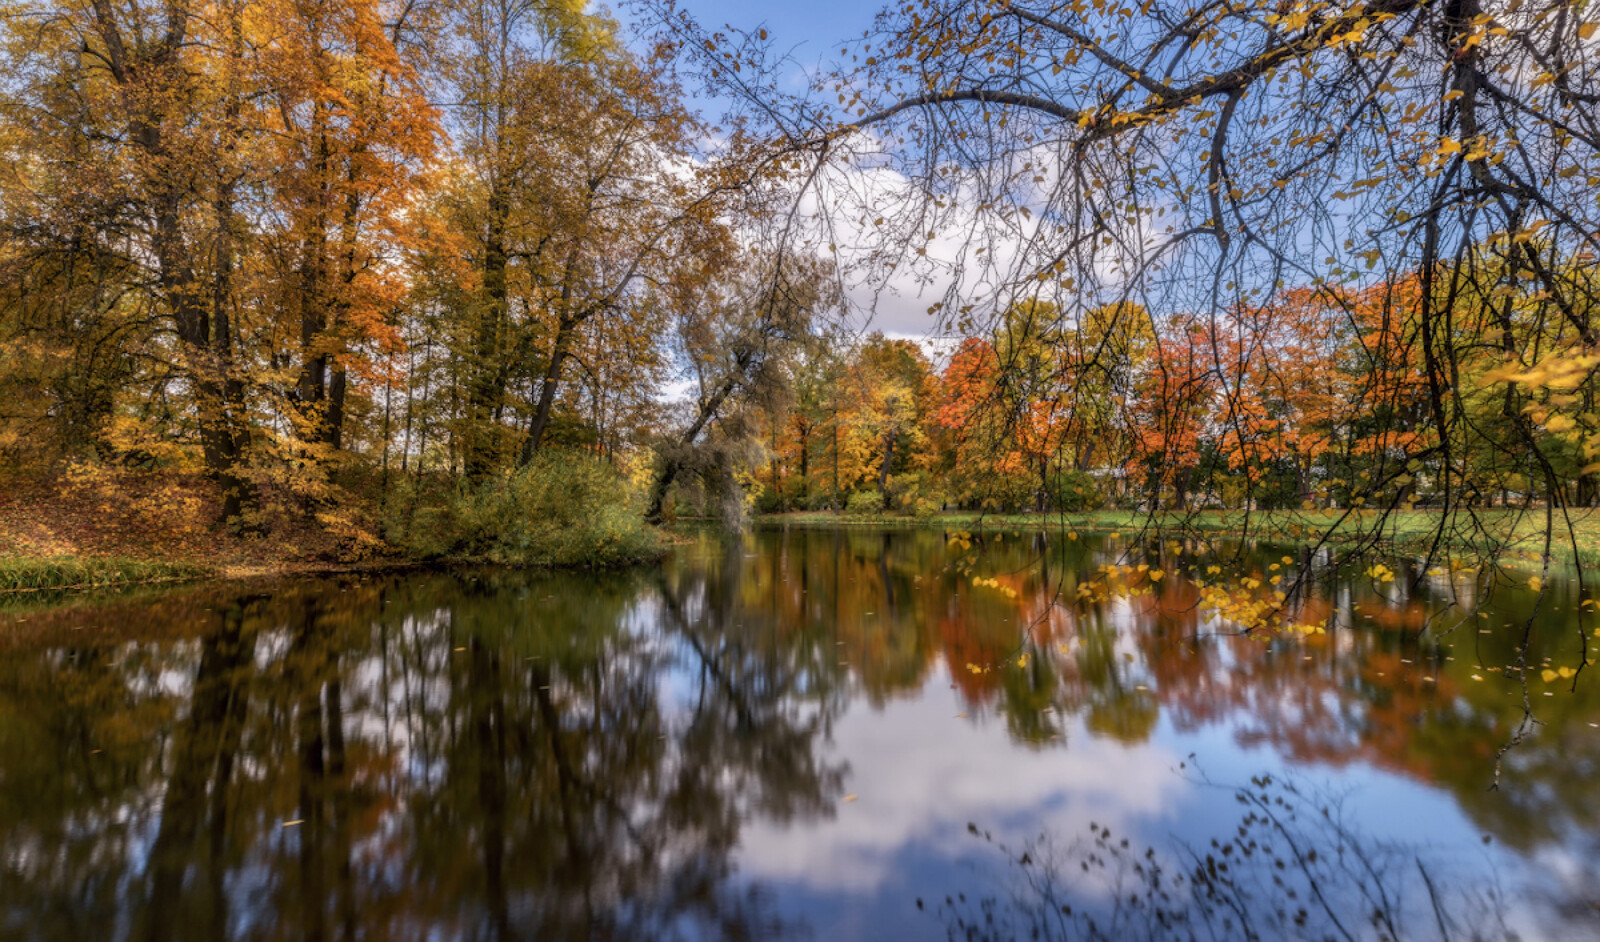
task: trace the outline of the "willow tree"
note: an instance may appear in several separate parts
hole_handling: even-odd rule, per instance
[[[837,304],[829,267],[813,257],[771,249],[724,257],[705,270],[682,272],[660,299],[675,321],[676,346],[683,377],[691,384],[694,400],[685,421],[655,444],[659,456],[646,515],[653,522],[661,521],[671,487],[685,471],[695,472],[707,483],[725,488],[724,497],[736,496],[728,477],[741,452],[753,445],[756,426],[746,414],[762,407],[772,414],[774,401],[791,393],[798,357],[813,342],[814,330]],[[725,507],[725,517],[739,519],[743,508]]]

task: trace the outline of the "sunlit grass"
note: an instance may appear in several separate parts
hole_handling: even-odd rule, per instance
[[[0,594],[105,588],[159,582],[191,580],[206,576],[211,570],[190,562],[158,561],[112,558],[0,556]]]
[[[1243,537],[1289,543],[1374,541],[1405,550],[1425,550],[1435,545],[1442,551],[1470,550],[1538,554],[1544,549],[1547,525],[1545,510],[1493,509],[1458,512],[1448,517],[1435,510],[1397,510],[1386,515],[1377,510],[1192,511],[1188,512],[1099,511],[1075,513],[986,514],[974,512],[948,512],[925,516],[849,516],[824,511],[769,515],[760,518],[761,522],[805,526],[888,526],[983,530],[1039,528],[1130,535],[1142,532],[1183,533]],[[1562,557],[1600,555],[1600,510],[1578,509],[1550,520],[1549,533],[1551,553]]]

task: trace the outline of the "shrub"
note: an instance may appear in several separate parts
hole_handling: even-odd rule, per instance
[[[875,489],[853,492],[847,500],[844,513],[854,516],[877,516],[882,514],[884,510],[882,493]]]
[[[1053,496],[1056,509],[1068,512],[1080,512],[1096,510],[1104,505],[1105,497],[1099,481],[1089,473],[1072,469],[1062,469],[1055,474],[1052,482],[1055,492]]]
[[[805,502],[805,509],[812,511],[826,511],[835,509],[833,492],[829,491],[821,491],[809,495]]]
[[[662,550],[657,532],[644,522],[638,493],[609,463],[575,452],[546,452],[520,471],[460,492],[446,503],[418,508],[400,541],[407,550],[426,558],[450,557],[501,564],[550,566],[614,566],[656,557]]]

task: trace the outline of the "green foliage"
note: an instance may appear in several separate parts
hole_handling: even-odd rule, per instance
[[[416,508],[408,525],[393,527],[394,538],[408,551],[424,557],[536,566],[617,566],[652,558],[662,552],[658,532],[644,523],[638,494],[626,479],[608,463],[574,452],[543,452],[522,470],[463,490],[447,501]]]
[[[1038,492],[1038,481],[1036,476],[1013,464],[992,470],[988,475],[967,474],[968,486],[962,490],[964,504],[983,511],[1012,513],[1033,510]]]
[[[846,501],[845,514],[853,516],[876,516],[883,514],[883,494],[875,488],[852,493]]]
[[[1052,498],[1055,509],[1073,513],[1097,510],[1105,504],[1105,497],[1099,481],[1092,475],[1083,471],[1063,469],[1051,476]]]
[[[948,497],[931,473],[919,470],[891,477],[891,493],[893,497],[893,509],[897,512],[918,517],[929,517],[938,512]]]
[[[805,509],[811,511],[830,511],[834,509],[834,497],[832,493],[827,491],[813,493],[808,496],[804,503]]]
[[[0,557],[0,594],[7,593],[114,587],[164,581],[190,580],[202,577],[210,571],[204,567],[189,563],[107,558],[50,557]]]
[[[762,514],[782,513],[786,508],[786,503],[783,495],[770,489],[763,489],[756,498],[755,512]]]

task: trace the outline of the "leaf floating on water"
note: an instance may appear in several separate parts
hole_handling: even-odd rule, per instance
[[[282,823],[281,827],[289,827],[303,824],[305,819],[296,819],[294,820],[286,821]]]
[[[842,801],[845,803],[850,803],[855,802],[858,798],[858,794],[852,793],[843,797]]]

